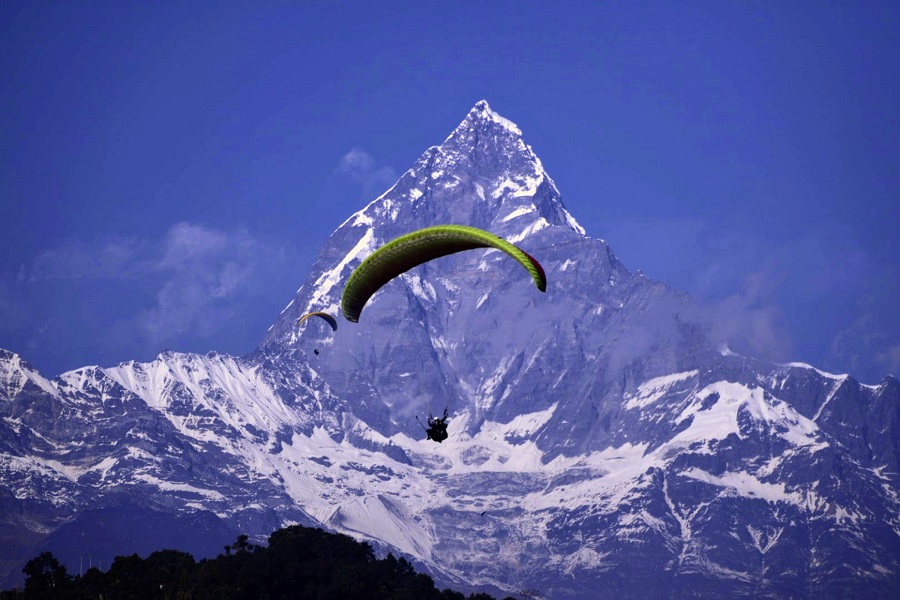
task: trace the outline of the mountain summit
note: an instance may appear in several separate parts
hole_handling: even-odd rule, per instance
[[[890,377],[873,387],[799,363],[771,364],[725,351],[701,312],[686,295],[624,268],[604,241],[590,238],[563,206],[559,192],[517,127],[479,101],[442,145],[428,149],[391,188],[344,222],[324,243],[310,274],[255,352],[243,357],[165,353],[151,363],[78,369],[48,381],[13,353],[0,353],[0,491],[0,532],[14,544],[3,568],[11,574],[39,550],[50,549],[72,566],[85,551],[96,557],[143,550],[142,542],[231,541],[237,532],[262,538],[277,527],[299,521],[370,540],[381,552],[401,553],[445,585],[469,585],[501,593],[534,587],[551,598],[594,598],[600,588],[617,597],[826,597],[895,596],[900,586],[900,507],[898,464],[900,385]],[[338,316],[341,291],[352,270],[379,245],[415,229],[446,223],[478,226],[517,244],[542,263],[549,284],[543,295],[508,257],[494,249],[462,252],[426,263],[387,283],[369,302],[358,324],[340,319],[337,331],[312,319],[297,328],[297,317],[316,309]],[[415,417],[450,412],[449,438],[441,444],[427,441]]]
[[[516,244],[545,227],[562,227],[583,236],[585,231],[564,208],[557,188],[530,147],[526,145],[518,126],[491,110],[487,101],[478,102],[442,145],[429,148],[391,188],[345,221],[325,243],[308,279],[265,338],[265,342],[293,340],[297,334],[293,325],[300,316],[313,310],[324,310],[338,315],[342,284],[358,263],[380,245],[412,230],[439,224],[464,224],[488,230]]]

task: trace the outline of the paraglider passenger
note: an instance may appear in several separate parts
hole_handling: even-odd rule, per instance
[[[447,428],[448,412],[446,408],[445,408],[443,416],[438,418],[433,418],[430,414],[427,421],[428,427],[426,430],[427,438],[439,443],[448,438]]]

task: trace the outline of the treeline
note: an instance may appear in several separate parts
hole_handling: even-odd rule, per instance
[[[407,560],[389,555],[383,559],[377,559],[370,544],[358,542],[349,536],[301,526],[293,526],[273,532],[267,546],[254,546],[244,534],[216,558],[197,561],[188,553],[172,550],[158,551],[143,559],[137,555],[116,557],[110,569],[105,573],[96,568],[89,569],[84,575],[72,577],[51,553],[45,552],[28,562],[23,571],[26,577],[24,590],[0,591],[0,600],[21,599],[98,600],[275,600],[279,599],[348,600],[494,600],[492,596],[480,593],[467,596],[451,590],[437,590],[431,577],[416,572]]]

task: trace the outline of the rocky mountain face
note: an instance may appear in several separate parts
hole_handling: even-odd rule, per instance
[[[14,578],[26,559],[47,548],[77,571],[80,556],[109,561],[113,555],[173,546],[209,556],[243,532],[260,538],[285,523],[313,524],[371,541],[378,549],[402,554],[446,585],[502,592],[537,588],[546,598],[647,597],[874,597],[900,594],[900,504],[898,467],[900,384],[890,376],[874,387],[799,364],[776,365],[733,354],[713,338],[702,313],[684,294],[625,269],[604,241],[590,238],[563,206],[557,188],[515,125],[479,102],[443,144],[426,151],[392,188],[344,222],[325,243],[307,280],[254,353],[241,357],[163,353],[153,363],[84,368],[47,380],[10,351],[0,353],[0,537],[10,551],[0,560],[0,572]],[[367,304],[357,325],[340,319],[337,332],[314,318],[297,327],[297,317],[316,309],[339,315],[340,293],[352,269],[378,246],[406,232],[448,222],[491,230],[540,260],[549,282],[544,295],[509,257],[493,249],[462,252],[417,267],[384,286]],[[450,438],[440,445],[427,441],[415,418],[446,409],[451,413]]]

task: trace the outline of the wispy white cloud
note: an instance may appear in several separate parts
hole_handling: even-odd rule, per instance
[[[91,288],[98,294],[127,296],[131,310],[119,307],[118,321],[109,325],[121,338],[140,337],[150,346],[157,348],[188,333],[195,339],[208,338],[234,319],[267,289],[291,260],[285,243],[252,235],[246,230],[225,231],[194,223],[180,222],[171,226],[161,239],[118,238],[93,241],[69,241],[44,251],[30,263],[21,267],[16,282],[7,282],[0,286],[0,307],[6,315],[15,315],[18,320],[36,322],[42,318],[23,301],[29,289],[43,285],[52,295],[63,284],[76,287],[86,297],[91,298]],[[128,288],[139,288],[141,294],[137,300]],[[58,316],[44,315],[58,322],[66,322]],[[77,306],[62,306],[77,313]],[[79,302],[73,297],[71,304]]]
[[[252,297],[261,277],[284,265],[286,249],[272,243],[253,238],[245,231],[226,232],[188,223],[178,223],[171,227],[162,243],[159,258],[153,264],[153,270],[163,277],[163,282],[156,294],[156,303],[152,308],[142,311],[137,317],[139,328],[152,342],[158,343],[192,330],[204,337],[211,335],[236,315],[236,311],[247,298]]]
[[[782,361],[790,359],[794,346],[794,341],[786,325],[785,312],[774,296],[779,284],[778,277],[767,271],[761,271],[745,275],[742,287],[720,300],[702,302],[703,309],[712,321],[712,335],[715,343],[727,345],[749,355],[764,359]]]
[[[226,255],[240,254],[252,246],[254,242],[245,231],[227,232],[185,222],[180,222],[172,226],[168,231],[162,243],[162,255],[156,265],[158,270],[180,270],[191,264],[202,263]]]
[[[603,234],[629,268],[644,270],[649,276],[689,292],[715,324],[713,332],[717,340],[765,360],[823,360],[822,367],[872,378],[871,371],[877,361],[883,369],[889,353],[884,350],[900,340],[900,319],[890,320],[890,305],[900,292],[900,272],[863,248],[852,231],[841,223],[818,223],[814,229],[806,229],[798,222],[795,236],[778,236],[766,231],[750,230],[737,223],[728,225],[699,218],[674,217],[611,221]],[[835,336],[829,351],[827,341]]]
[[[656,217],[642,220],[629,219],[611,222],[607,228],[608,241],[629,269],[642,269],[648,276],[688,292],[699,308],[698,320],[708,324],[715,342],[763,359],[780,360],[789,358],[794,343],[779,296],[786,280],[782,263],[773,255],[771,246],[758,236],[739,228],[729,229],[716,228],[703,219],[684,217],[662,218]]]
[[[380,193],[386,188],[394,184],[398,178],[396,172],[389,166],[378,167],[373,157],[363,149],[353,148],[341,158],[335,170],[338,174],[349,176],[354,180],[361,184],[364,198]]]
[[[836,362],[848,365],[848,371],[857,374],[862,374],[864,383],[874,383],[889,373],[900,377],[900,313],[896,308],[896,300],[900,295],[900,265],[889,265],[878,269],[878,276],[871,279],[864,289],[864,293],[856,305],[856,318],[846,326],[841,328],[833,335],[830,345],[830,358]]]
[[[876,353],[876,358],[881,366],[885,367],[885,374],[889,374],[896,377],[900,376],[900,342],[899,342],[887,347],[884,351]]]

